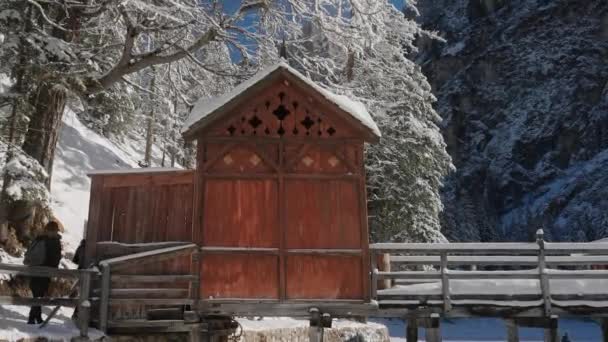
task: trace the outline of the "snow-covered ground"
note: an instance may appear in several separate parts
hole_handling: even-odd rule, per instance
[[[0,308],[0,341],[20,341],[31,338],[33,340],[42,336],[52,341],[71,341],[71,338],[79,336],[79,330],[71,319],[73,309],[67,308],[61,308],[54,318],[43,329],[36,325],[30,325],[26,324],[30,307],[7,305],[2,305]],[[90,329],[89,336],[92,340],[100,339],[104,335],[96,329]],[[43,317],[45,318],[52,308],[48,307],[43,308]]]

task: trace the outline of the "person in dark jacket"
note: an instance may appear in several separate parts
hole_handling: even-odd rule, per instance
[[[83,269],[85,268],[84,261],[84,256],[85,248],[86,244],[85,239],[82,239],[79,245],[76,250],[74,255],[72,259],[73,262],[78,265],[78,269]]]
[[[31,265],[34,266],[43,266],[47,267],[58,268],[62,256],[61,237],[59,234],[59,226],[57,222],[51,220],[45,227],[43,233],[34,240],[30,246],[30,249],[37,245],[40,251],[44,251],[43,257],[39,265]],[[50,283],[50,277],[32,277],[30,280],[30,288],[34,298],[44,297],[47,295]],[[28,324],[42,323],[41,306],[32,306],[29,315]],[[26,251],[26,259],[28,253]]]

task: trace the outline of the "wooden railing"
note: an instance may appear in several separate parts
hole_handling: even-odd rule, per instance
[[[575,280],[590,281],[600,279],[608,280],[608,270],[598,269],[608,264],[608,243],[550,243],[544,241],[543,233],[540,229],[537,233],[537,241],[530,243],[452,243],[440,244],[398,243],[381,243],[371,245],[371,296],[378,300],[380,307],[405,307],[430,306],[441,307],[444,313],[449,313],[456,305],[475,304],[491,304],[507,306],[509,302],[525,302],[532,306],[540,306],[545,317],[552,317],[554,306],[581,305],[582,301],[608,301],[608,288],[604,292],[590,291],[570,290],[563,285],[559,292],[551,288],[552,281]],[[460,282],[459,286],[474,289],[477,284],[496,279],[511,281],[532,281],[538,288],[538,293],[518,293],[505,290],[504,293],[484,293],[482,286],[478,292],[457,293],[453,288],[456,282]],[[383,269],[378,263],[381,254],[390,254],[391,269]],[[389,279],[393,285],[387,289],[378,289],[379,281]]]
[[[18,276],[37,277],[71,278],[77,279],[79,291],[77,298],[52,298],[48,297],[38,298],[21,297],[13,296],[0,296],[0,305],[23,305],[27,306],[40,305],[78,307],[78,327],[80,331],[80,336],[85,338],[88,337],[88,331],[91,305],[89,295],[90,287],[92,278],[98,274],[97,268],[81,270],[61,269],[48,267],[32,266],[27,266],[15,264],[10,264],[0,263],[0,273]]]
[[[99,262],[101,273],[101,279],[99,291],[99,297],[92,298],[98,302],[99,310],[98,326],[101,331],[106,332],[108,327],[109,306],[132,305],[197,305],[199,293],[199,269],[200,252],[197,244],[187,243],[180,245],[140,252],[103,260]],[[113,272],[152,263],[156,263],[187,255],[192,255],[192,269],[194,274],[166,275],[114,274]],[[179,289],[167,288],[133,288],[117,289],[112,287],[112,283],[135,283],[144,284],[148,283],[159,284],[172,284],[176,282],[187,282],[189,286],[188,294]],[[147,298],[149,294],[160,292],[168,298]]]

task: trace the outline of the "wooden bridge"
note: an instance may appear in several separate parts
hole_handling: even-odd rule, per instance
[[[30,305],[35,304],[80,307],[80,328],[84,338],[90,325],[112,334],[124,334],[142,332],[174,332],[189,333],[194,341],[219,339],[230,334],[235,328],[230,316],[286,316],[310,319],[317,330],[330,324],[330,318],[340,317],[362,319],[369,317],[389,317],[407,320],[407,341],[417,341],[419,327],[426,328],[427,341],[440,341],[440,322],[442,318],[498,317],[507,321],[509,341],[518,341],[518,326],[531,326],[545,329],[546,341],[558,341],[558,318],[592,317],[598,320],[607,342],[608,289],[608,245],[604,243],[547,243],[539,230],[537,241],[532,243],[464,243],[442,244],[383,243],[371,245],[370,301],[299,301],[253,300],[234,298],[200,298],[199,262],[209,251],[194,244],[175,242],[160,244],[127,245],[101,242],[98,247],[123,255],[102,260],[94,267],[87,270],[60,270],[4,264],[0,264],[0,272],[14,275],[68,277],[79,279],[80,294],[78,298],[52,298],[32,299],[0,296],[0,304]],[[182,274],[146,274],[146,265],[172,262],[185,256],[190,257],[192,262],[191,272]]]

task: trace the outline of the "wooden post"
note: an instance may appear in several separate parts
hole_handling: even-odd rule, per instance
[[[370,288],[371,292],[370,297],[372,299],[377,299],[378,274],[378,270],[377,255],[375,251],[371,251],[370,255],[371,263],[371,283]]]
[[[427,325],[426,332],[426,341],[429,342],[441,342],[442,340],[440,329],[440,318],[438,314],[434,313],[432,314],[431,315],[429,325]]]
[[[544,341],[547,342],[559,342],[558,329],[558,318],[556,315],[552,315],[547,323],[547,324],[544,330]]]
[[[601,321],[601,328],[603,340],[603,342],[608,342],[608,318],[602,318]]]
[[[323,342],[323,332],[322,317],[320,311],[316,308],[311,308],[309,311],[310,315],[309,332],[309,342]]]
[[[390,272],[391,270],[391,257],[389,253],[383,253],[379,255],[380,259],[380,261],[378,264],[378,270],[381,272]],[[392,279],[384,279],[380,281],[379,280],[378,289],[388,289],[392,287]]]
[[[417,318],[409,318],[408,320],[407,318],[406,337],[406,341],[409,342],[418,342],[418,323],[416,319]]]
[[[99,309],[99,328],[102,332],[107,333],[107,326],[109,306],[110,292],[111,282],[110,269],[110,265],[102,263],[101,265],[101,274],[102,272],[101,281],[101,291]]]
[[[90,290],[91,284],[91,272],[81,272],[79,277],[80,289],[79,287],[78,320],[80,332],[80,337],[84,338],[88,337],[88,330],[90,318],[90,309],[91,305],[89,299]]]
[[[441,268],[442,288],[443,304],[444,308],[444,312],[447,312],[451,310],[451,306],[450,295],[448,272],[448,257],[447,252],[442,252],[440,256],[441,258]]]
[[[540,284],[544,305],[544,312],[547,318],[551,316],[551,297],[549,281],[547,272],[546,267],[546,259],[545,250],[544,233],[542,229],[538,229],[536,233],[537,243],[539,247],[538,258],[538,267]]]
[[[309,342],[323,342],[323,327],[321,326],[313,326],[309,327]]]
[[[192,266],[191,274],[195,275],[197,279],[190,283],[190,298],[194,300],[194,306],[193,310],[197,312],[200,310],[200,272],[201,264],[202,252],[199,247],[192,255],[192,259],[191,268]]]
[[[507,332],[507,342],[519,342],[519,335],[518,326],[515,320],[513,319],[508,319],[504,321],[506,326]]]
[[[201,329],[201,325],[199,324],[192,324],[191,331],[190,329],[189,336],[189,342],[204,342],[202,335]]]

